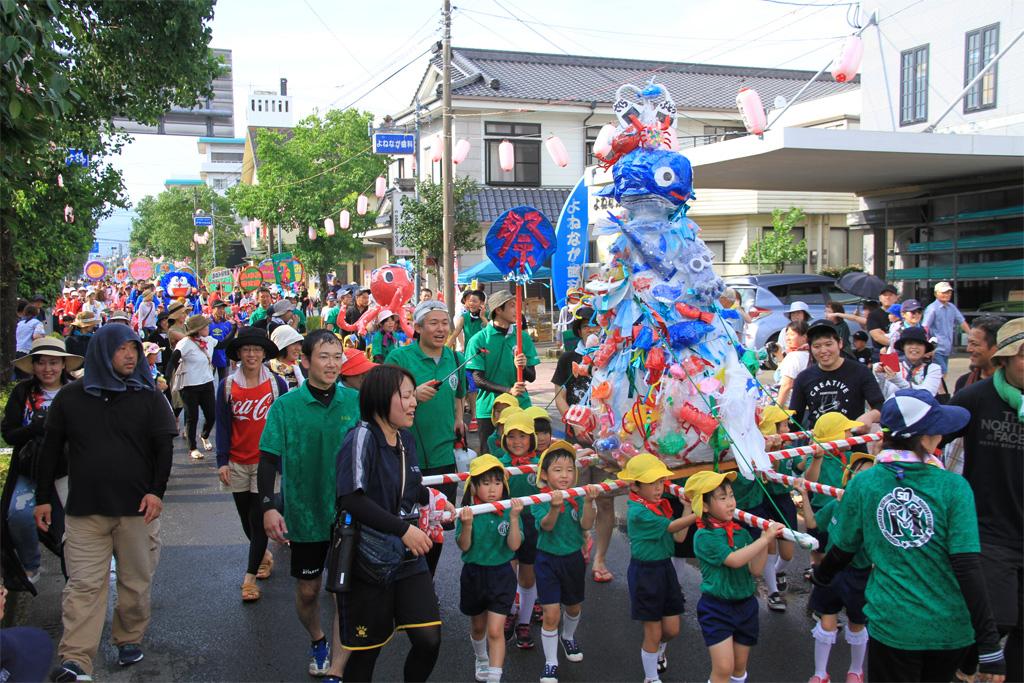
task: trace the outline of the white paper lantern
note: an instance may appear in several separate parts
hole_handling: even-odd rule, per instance
[[[360,215],[366,215],[368,208],[368,198],[364,195],[360,194],[357,200],[357,213]]]
[[[335,233],[335,224],[332,218],[326,218],[324,221],[324,225],[327,236],[333,236]]]
[[[514,146],[509,140],[503,140],[499,145],[498,154],[499,152],[499,164],[502,170],[506,172],[510,172],[514,170],[515,161],[514,156]]]
[[[616,132],[616,127],[612,124],[605,124],[600,130],[594,144],[594,152],[597,156],[606,157],[611,150],[611,144]]]
[[[453,150],[453,163],[457,165],[463,162],[471,149],[471,145],[469,141],[465,139],[460,139],[456,144]]]
[[[350,226],[350,212],[347,210],[341,210],[339,217],[339,225],[342,230],[348,230]]]
[[[315,241],[317,237],[317,233],[315,228],[309,226],[308,231],[308,236],[309,240],[314,241]]]
[[[385,195],[387,187],[386,186],[386,179],[382,176],[376,177],[375,186],[375,196],[378,198],[383,198]]]

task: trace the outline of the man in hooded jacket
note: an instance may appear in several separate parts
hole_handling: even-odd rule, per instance
[[[126,325],[108,325],[97,331],[88,348],[83,379],[65,385],[54,399],[48,414],[37,482],[35,520],[42,531],[49,529],[54,473],[60,458],[67,457],[69,480],[64,554],[69,578],[62,597],[63,634],[58,648],[61,664],[53,674],[54,681],[90,680],[105,621],[111,557],[117,558],[117,599],[111,631],[123,667],[143,659],[140,643],[150,620],[150,589],[158,558],[160,513],[172,462],[172,440],[177,430],[171,410],[163,394],[156,390],[143,353],[140,338]]]

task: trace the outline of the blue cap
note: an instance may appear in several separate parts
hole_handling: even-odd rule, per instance
[[[969,422],[971,415],[967,409],[957,406],[945,406],[940,404],[929,391],[917,389],[905,389],[896,392],[894,396],[885,402],[881,411],[881,425],[895,437],[904,438],[920,435],[946,435],[959,431]]]
[[[902,309],[900,304],[894,304],[887,309],[888,314],[897,316],[901,316],[901,311]]]

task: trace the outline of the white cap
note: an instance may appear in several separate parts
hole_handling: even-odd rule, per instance
[[[787,314],[788,315],[794,312],[801,311],[809,314],[810,313],[808,305],[802,301],[795,301],[791,303],[791,304]]]
[[[303,336],[296,330],[287,324],[277,326],[271,336],[271,341],[282,351],[289,346],[297,342],[303,342]]]
[[[938,282],[934,287],[934,292],[944,292],[953,291],[953,288],[950,283],[946,281]]]

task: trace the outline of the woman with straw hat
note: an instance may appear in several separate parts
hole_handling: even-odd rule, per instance
[[[29,580],[34,583],[37,579],[41,564],[37,533],[34,520],[36,455],[44,438],[44,422],[50,403],[63,385],[71,381],[69,372],[80,368],[83,363],[82,357],[67,353],[63,339],[44,337],[33,341],[29,354],[15,361],[15,366],[29,377],[15,386],[6,405],[0,430],[4,440],[13,447],[13,453],[0,504],[15,550]],[[63,526],[61,510],[58,531],[48,533],[49,545],[58,555]]]
[[[100,321],[99,317],[95,313],[90,310],[84,310],[75,315],[75,320],[71,323],[72,329],[71,335],[66,340],[66,345],[68,352],[84,358],[90,341]]]
[[[201,439],[204,451],[212,451],[214,445],[208,440],[215,423],[215,395],[212,359],[217,343],[209,334],[210,319],[202,315],[194,315],[187,319],[184,326],[185,337],[175,345],[175,353],[181,357],[177,364],[172,385],[180,393],[186,414],[186,427],[191,459],[196,460],[204,459],[204,454],[197,447],[198,410],[202,408],[204,423]]]

